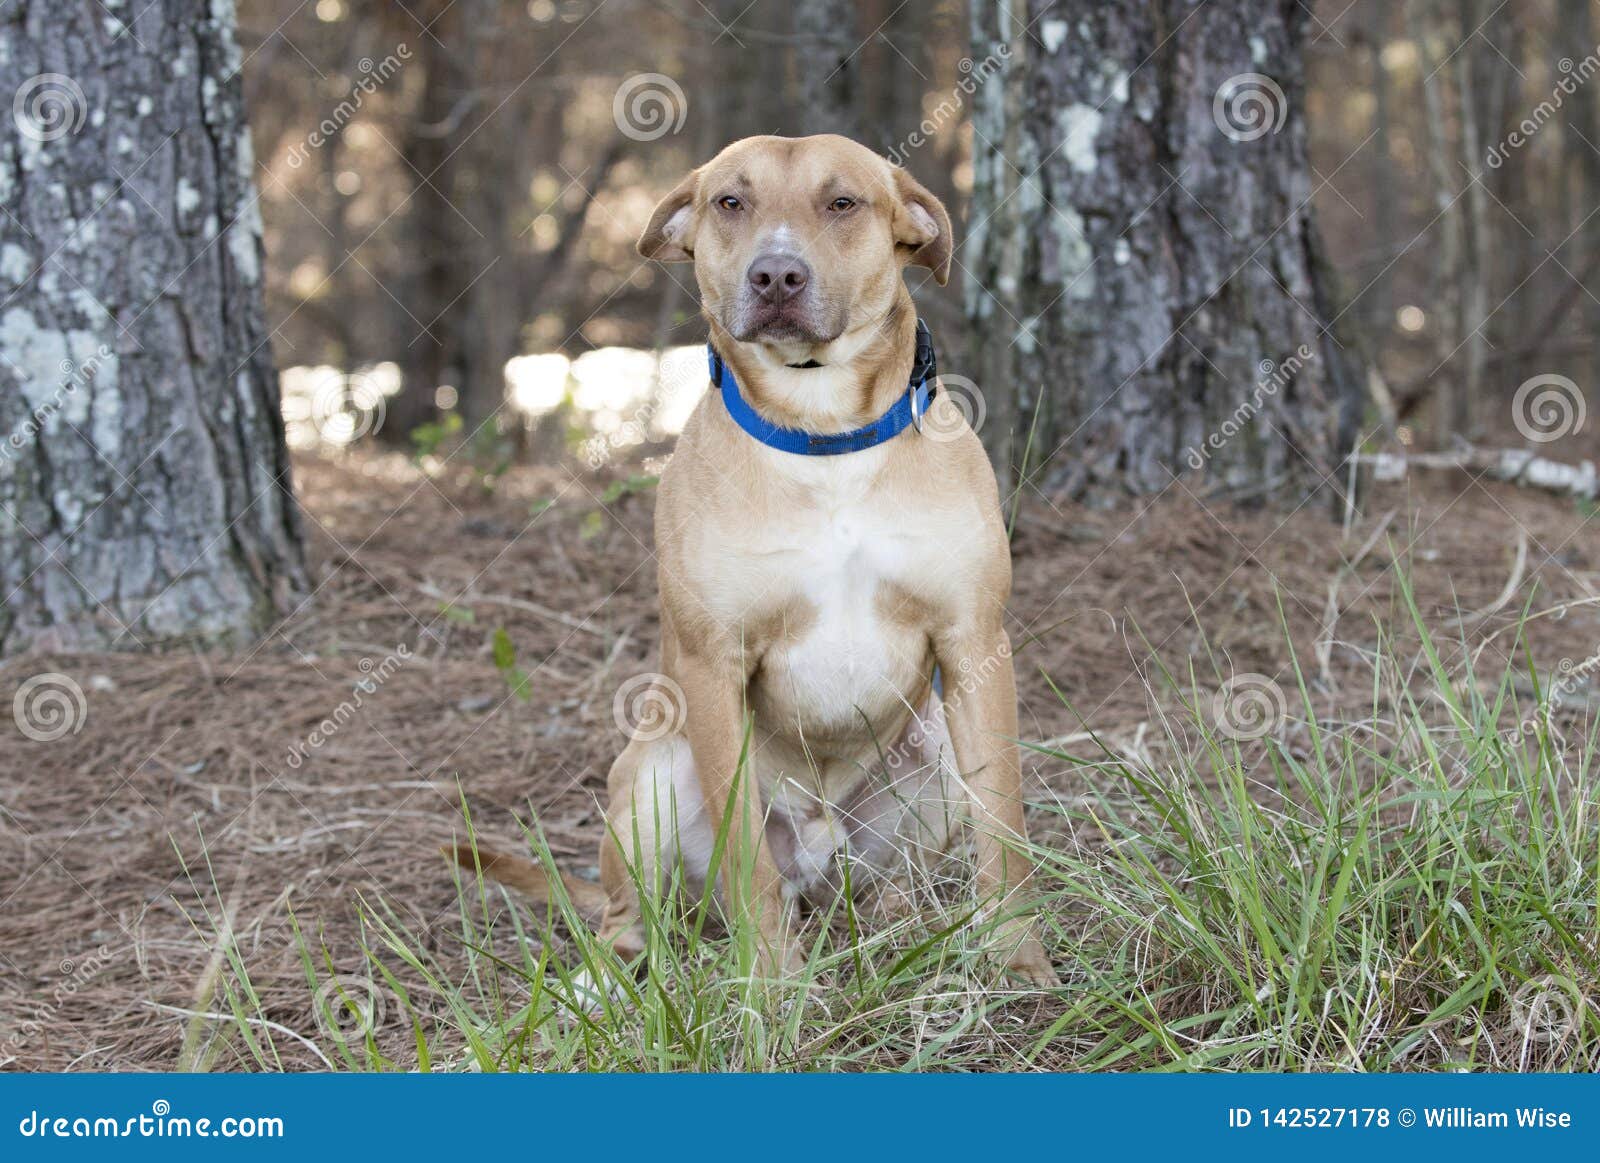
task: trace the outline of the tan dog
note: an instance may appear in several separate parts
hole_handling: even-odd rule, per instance
[[[923,424],[869,449],[824,457],[769,448],[736,425],[714,385],[691,416],[661,481],[655,519],[662,621],[660,698],[675,703],[668,730],[638,732],[609,772],[609,834],[600,847],[605,906],[600,932],[626,958],[644,948],[632,858],[687,877],[692,893],[703,892],[720,828],[728,821],[719,895],[726,910],[755,920],[770,971],[794,965],[793,901],[826,899],[848,878],[859,898],[890,907],[902,902],[923,869],[958,846],[964,817],[974,822],[978,890],[990,908],[1013,909],[1027,879],[1014,676],[1003,614],[1012,575],[994,476],[980,442],[947,396],[935,396]],[[841,136],[743,139],[686,177],[657,207],[637,246],[649,259],[693,261],[713,345],[734,373],[744,398],[769,422],[812,433],[846,432],[879,418],[908,392],[917,320],[902,268],[925,265],[943,285],[952,262],[951,224],[943,205],[903,171]],[[1009,969],[1031,984],[1054,987],[1058,980],[1028,920],[1003,925],[997,949]],[[943,674],[943,700],[933,690],[935,667]]]

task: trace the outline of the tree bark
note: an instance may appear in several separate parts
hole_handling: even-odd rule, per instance
[[[1465,215],[1460,203],[1460,187],[1468,180],[1455,172],[1446,103],[1446,90],[1451,76],[1433,48],[1433,31],[1444,26],[1441,4],[1426,0],[1406,0],[1404,11],[1424,78],[1422,85],[1427,130],[1427,157],[1438,224],[1432,275],[1424,301],[1441,305],[1434,312],[1449,324],[1433,328],[1438,368],[1443,368],[1464,341],[1460,324],[1465,315]],[[1432,438],[1437,447],[1449,447],[1458,432],[1457,420],[1463,413],[1462,388],[1453,375],[1434,376]]]
[[[406,178],[412,185],[402,220],[414,250],[398,297],[389,304],[390,326],[402,372],[402,388],[390,402],[380,436],[396,446],[409,447],[411,431],[438,418],[435,393],[441,385],[459,379],[459,350],[449,313],[465,291],[470,275],[464,274],[463,228],[451,206],[447,192],[453,184],[454,147],[444,128],[462,119],[458,104],[466,99],[470,84],[462,77],[456,54],[444,41],[452,35],[444,13],[424,8],[422,17],[438,27],[428,35],[418,37],[417,66],[421,73],[419,103],[402,144]]]
[[[1188,469],[1203,468],[1228,488],[1337,484],[1362,381],[1328,330],[1338,312],[1318,253],[1303,116],[1305,10],[1291,0],[1109,0],[1095,5],[1031,0],[1024,10],[998,0],[973,0],[973,60],[1007,59],[997,75],[974,95],[974,189],[967,244],[965,303],[975,342],[971,367],[990,414],[983,431],[1009,486],[1026,449],[1030,479],[1041,471],[1075,495],[1096,499],[1161,491]]]
[[[859,106],[861,40],[857,29],[855,0],[797,0],[792,9],[797,43],[794,52],[794,74],[801,135],[832,133],[860,139],[862,121]]]
[[[240,643],[256,635],[308,588],[269,338],[263,322],[261,222],[253,182],[254,160],[243,113],[232,5],[224,0],[162,0],[115,10],[26,0],[0,14],[0,94],[14,95],[12,131],[0,137],[0,550],[0,650],[151,647],[179,643]]]
[[[1392,261],[1397,250],[1396,231],[1398,189],[1392,150],[1394,114],[1392,84],[1383,58],[1384,48],[1389,44],[1392,9],[1375,4],[1366,12],[1367,22],[1362,31],[1373,97],[1373,225],[1375,252],[1371,285],[1364,296],[1362,315],[1373,334],[1382,336],[1393,324]]]
[[[1585,87],[1566,103],[1567,129],[1573,139],[1563,151],[1574,167],[1578,196],[1573,202],[1580,208],[1572,222],[1562,215],[1561,236],[1576,228],[1577,235],[1572,244],[1578,257],[1568,264],[1576,272],[1600,260],[1600,215],[1589,214],[1600,202],[1600,125],[1597,95]],[[1600,39],[1600,23],[1589,0],[1563,0],[1552,57],[1557,60],[1581,61]],[[1594,304],[1592,295],[1583,296],[1583,332],[1592,339],[1600,336],[1600,305]],[[1592,348],[1585,356],[1590,384],[1594,382],[1600,363],[1600,353]],[[1563,171],[1559,177],[1564,188],[1568,178]],[[1582,276],[1587,286],[1589,275]]]

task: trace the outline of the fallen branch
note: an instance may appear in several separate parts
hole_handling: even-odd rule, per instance
[[[603,628],[589,624],[587,619],[580,619],[537,603],[509,596],[491,594],[463,593],[451,598],[435,585],[424,583],[416,587],[424,596],[459,607],[470,607],[475,604],[491,604],[521,611],[555,622],[574,631],[587,633],[603,638],[609,637],[608,632]]]
[[[1470,448],[1455,452],[1437,453],[1375,453],[1358,455],[1358,462],[1372,466],[1376,481],[1403,480],[1410,468],[1455,469],[1478,473],[1495,480],[1577,498],[1593,500],[1600,496],[1600,478],[1592,461],[1573,465],[1541,457],[1530,451],[1515,449],[1493,450]]]

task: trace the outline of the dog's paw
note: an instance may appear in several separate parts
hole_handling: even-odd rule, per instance
[[[1024,982],[1031,987],[1051,990],[1061,988],[1062,983],[1037,938],[1029,935],[1007,959],[1005,965],[1007,974]]]
[[[1027,918],[1016,918],[1006,924],[1002,930],[996,949],[1003,954],[1003,961],[1007,975],[1035,988],[1056,989],[1061,988],[1061,982],[1036,934],[1034,922]]]

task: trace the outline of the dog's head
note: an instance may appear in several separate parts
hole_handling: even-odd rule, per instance
[[[803,138],[753,137],[735,143],[689,174],[656,208],[637,246],[643,256],[664,261],[693,261],[705,311],[714,323],[735,340],[795,351],[830,343],[846,332],[887,317],[902,289],[901,272],[907,264],[928,267],[942,286],[948,277],[952,254],[951,220],[941,203],[906,172],[866,148],[843,137],[828,135]]]

